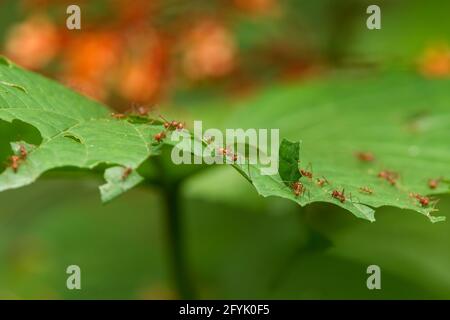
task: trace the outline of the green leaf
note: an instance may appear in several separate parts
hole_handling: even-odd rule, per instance
[[[299,159],[300,145],[299,141],[295,143],[287,140],[283,139],[279,149],[279,174],[284,183],[288,186],[293,182],[295,182],[299,180],[301,176],[298,166]]]
[[[298,173],[299,143],[283,141],[280,151],[279,174],[270,176],[262,174],[260,165],[229,161],[256,189],[263,197],[274,196],[289,199],[303,206],[313,202],[329,202],[348,210],[358,217],[374,221],[374,208],[387,205],[418,211],[429,217],[431,221],[439,221],[444,218],[432,216],[433,205],[423,207],[409,193],[431,194],[448,193],[448,167],[450,152],[448,148],[449,110],[448,82],[435,82],[408,75],[396,76],[389,75],[372,80],[354,82],[348,79],[298,86],[281,87],[260,96],[253,102],[247,102],[239,110],[228,127],[281,128],[281,132],[291,140],[303,140],[301,164],[312,163],[314,178],[310,179]],[[140,118],[114,119],[105,106],[81,96],[54,82],[9,63],[0,63],[0,80],[13,85],[0,86],[0,119],[8,121],[20,120],[37,128],[42,136],[41,143],[33,147],[26,145],[27,155],[21,160],[17,172],[8,167],[0,176],[0,191],[24,186],[33,182],[46,171],[64,167],[92,169],[100,165],[108,168],[105,173],[106,185],[101,187],[102,199],[108,201],[140,183],[143,179],[136,171],[149,157],[160,155],[162,144],[172,147],[176,144],[167,136],[163,143],[155,142],[154,135],[164,130],[162,124]],[[377,172],[385,169],[397,171],[401,179],[393,186],[377,176]],[[360,163],[353,154],[361,150],[368,150],[376,154],[376,162]],[[297,197],[287,181],[298,181],[302,184],[306,191]],[[439,187],[434,190],[428,189],[427,180],[432,177],[442,177]],[[345,192],[345,201],[340,201],[331,195],[334,190]],[[373,195],[359,192],[362,186],[373,188]],[[202,155],[202,150],[191,150],[197,158]],[[327,183],[317,184],[322,177],[326,177]],[[16,142],[11,153],[17,153],[18,144]],[[189,143],[180,147],[189,151]]]
[[[449,193],[449,178],[450,149],[447,144],[450,134],[450,81],[425,79],[413,74],[399,74],[395,73],[355,79],[351,77],[337,76],[329,80],[275,87],[237,106],[237,111],[227,122],[227,127],[236,126],[246,128],[280,128],[280,135],[293,140],[302,140],[302,169],[308,162],[312,164],[313,179],[300,178],[307,190],[303,196],[297,198],[279,177],[258,176],[252,172],[253,183],[260,193],[266,196],[279,196],[291,199],[302,205],[317,201],[330,202],[347,209],[357,216],[374,221],[374,207],[391,206],[421,212],[433,222],[445,219],[434,214],[434,204],[423,207],[410,193],[432,196],[434,200],[438,194]],[[388,170],[397,172],[399,177],[394,186],[385,179],[379,178],[378,172]],[[373,161],[361,161],[354,155],[359,152],[371,152],[375,157]],[[343,203],[331,196],[334,190],[344,190],[347,200]],[[429,189],[428,179],[442,177],[436,189]],[[329,182],[320,187],[315,180],[324,178]],[[361,192],[363,186],[373,190],[372,194]]]
[[[24,186],[33,182],[46,171],[57,168],[72,167],[91,169],[101,164],[136,169],[150,156],[159,154],[158,148],[154,146],[152,136],[161,130],[161,125],[152,125],[141,123],[131,123],[125,120],[114,120],[105,106],[82,96],[54,82],[33,73],[25,71],[11,63],[0,63],[0,119],[8,121],[19,120],[31,124],[39,130],[42,138],[42,143],[31,150],[27,144],[28,154],[26,160],[21,161],[18,172],[14,172],[11,168],[6,169],[0,176],[0,191]],[[101,189],[104,193],[103,199],[108,200],[119,194],[118,190],[126,191],[139,181],[137,174],[133,172],[124,183],[113,178],[114,169],[106,173],[108,184]],[[12,145],[14,153],[17,153],[18,143]],[[1,86],[6,83],[12,85]]]
[[[107,183],[104,185],[100,186],[101,197],[103,202],[107,202],[113,199],[123,193],[131,189],[136,186],[144,180],[138,173],[130,168],[118,167],[111,167],[106,170],[104,176]]]

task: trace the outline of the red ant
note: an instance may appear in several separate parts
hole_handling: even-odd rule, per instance
[[[428,206],[430,201],[431,200],[427,197],[421,197],[417,200],[419,200],[420,204],[424,207]]]
[[[365,162],[370,162],[374,161],[375,157],[374,156],[371,152],[359,152],[355,153],[355,155],[360,161]]]
[[[414,193],[410,193],[410,197],[417,199],[422,206],[423,207],[427,207],[430,203],[430,198],[423,196],[419,194]]]
[[[370,188],[366,186],[362,187],[360,187],[359,190],[362,194],[363,193],[370,195],[373,194],[373,190]]]
[[[128,167],[124,169],[121,179],[122,179],[122,181],[126,180],[132,172],[133,171],[132,168]]]
[[[439,179],[429,179],[428,181],[428,185],[430,189],[436,189],[439,185],[440,181],[441,183],[442,178],[437,178]]]
[[[325,183],[328,184],[329,184],[328,180],[324,177],[320,179],[321,178],[318,178],[316,179],[316,183],[319,187],[323,187]]]
[[[307,178],[312,179],[313,175],[312,172],[301,169],[300,172],[303,175],[301,176],[306,176]]]
[[[234,163],[235,162],[238,160],[238,155],[234,153],[231,153],[229,149],[225,148],[219,148],[218,150],[220,155],[226,156],[230,155]]]
[[[223,155],[224,156],[228,155],[229,151],[227,148],[219,148],[219,153]]]
[[[158,132],[155,136],[154,134],[154,139],[159,143],[163,141],[164,138],[166,138],[166,133],[163,131],[159,133]]]
[[[116,119],[123,119],[127,117],[125,114],[119,113],[111,113],[111,116]]]
[[[291,187],[295,195],[296,196],[303,195],[306,190],[306,189],[302,183],[298,181],[293,183],[292,183]]]
[[[342,203],[344,203],[346,200],[346,196],[345,198],[344,192],[345,192],[343,188],[341,192],[340,192],[337,190],[333,190],[331,196],[332,194],[332,197],[337,199],[338,200]]]
[[[399,176],[398,173],[390,171],[384,170],[378,173],[378,177],[384,179],[390,183],[391,185],[395,185],[397,180]]]
[[[164,124],[163,123],[165,129],[172,130],[182,130],[185,128],[185,124],[181,122],[179,122],[174,120],[170,122],[166,120],[166,119],[161,116],[160,117],[165,121]]]
[[[214,142],[215,138],[214,136],[210,137],[206,137],[204,138],[204,142],[208,145],[212,144]]]
[[[20,155],[20,157],[23,161],[24,160],[27,158],[28,153],[24,145],[20,145],[19,151]]]
[[[19,156],[15,155],[14,155],[9,158],[9,165],[15,173],[18,171],[22,159]]]
[[[310,162],[308,166],[310,170],[311,171],[309,171],[305,169],[301,169],[299,170],[302,176],[304,176],[310,179],[312,179],[313,175],[312,170],[312,166]]]

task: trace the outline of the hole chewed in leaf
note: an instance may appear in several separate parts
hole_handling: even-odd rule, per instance
[[[68,133],[64,134],[64,137],[72,140],[78,143],[83,144],[82,140],[78,137],[72,134]]]
[[[4,81],[0,81],[0,84],[6,86],[21,90],[22,92],[27,93],[28,93],[25,87],[22,86],[17,84],[11,83]]]

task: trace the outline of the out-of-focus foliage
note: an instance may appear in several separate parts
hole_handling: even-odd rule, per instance
[[[245,209],[239,205],[218,204],[214,201],[185,201],[183,211],[185,215],[189,260],[193,265],[195,282],[199,289],[201,298],[235,298],[374,299],[446,299],[450,293],[450,255],[447,248],[449,242],[450,227],[448,223],[428,224],[418,215],[405,215],[399,210],[384,208],[379,209],[377,223],[363,223],[334,206],[313,206],[306,214],[307,226],[333,240],[333,247],[324,252],[316,249],[307,236],[305,221],[300,221],[296,205],[260,198],[254,201],[252,208]],[[165,234],[161,226],[164,220],[157,194],[138,188],[107,206],[101,206],[96,192],[98,181],[60,181],[41,181],[27,188],[0,194],[2,205],[0,231],[1,283],[0,294],[2,298],[62,298],[66,299],[87,298],[114,298],[164,299],[177,297],[169,279],[164,240]],[[66,269],[71,263],[82,267],[83,290],[66,290]],[[382,291],[368,290],[365,285],[367,277],[365,270],[371,263],[382,267]],[[447,197],[442,204],[442,210],[449,211],[450,205]],[[244,190],[251,191],[251,186],[240,178]],[[228,175],[239,175],[230,168]]]

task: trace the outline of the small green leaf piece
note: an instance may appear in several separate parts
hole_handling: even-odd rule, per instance
[[[284,183],[288,186],[293,182],[300,180],[301,175],[298,168],[300,146],[300,142],[292,142],[283,138],[279,150],[279,174]]]
[[[104,177],[107,183],[99,187],[101,196],[103,202],[108,202],[125,192],[131,189],[136,186],[145,179],[135,171],[130,168],[126,168],[118,166],[113,167],[109,168],[105,171]]]

